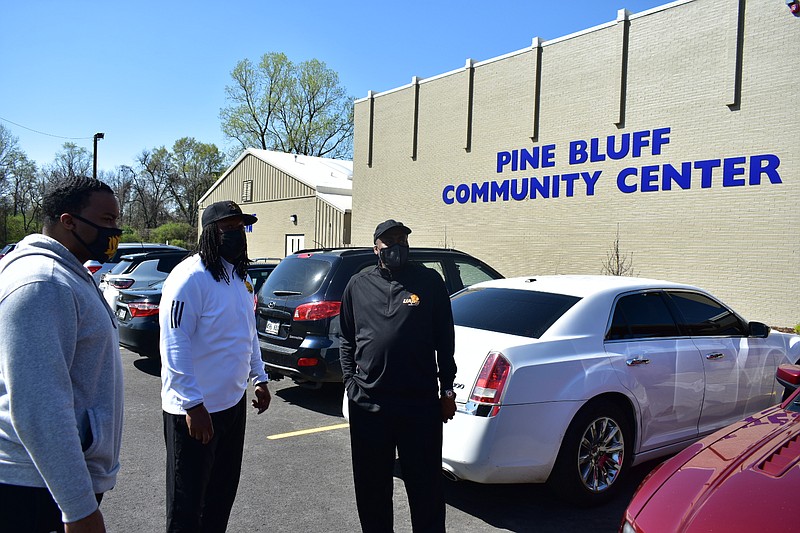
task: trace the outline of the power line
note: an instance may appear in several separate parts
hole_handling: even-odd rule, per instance
[[[0,116],[0,120],[4,121],[27,130],[35,133],[47,136],[61,139],[72,140],[82,140],[93,139],[93,137],[68,137],[51,134],[43,132],[30,128],[7,119]]]

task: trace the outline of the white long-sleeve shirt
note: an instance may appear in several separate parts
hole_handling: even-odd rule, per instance
[[[181,262],[170,274],[164,284],[159,312],[162,392],[162,409],[170,414],[185,414],[186,410],[202,402],[209,412],[218,412],[230,408],[240,401],[247,387],[249,377],[256,384],[268,381],[261,357],[255,322],[253,289],[250,280],[242,281],[233,271],[233,266],[223,260],[230,282],[223,280],[217,282],[204,266],[199,255],[195,254]]]

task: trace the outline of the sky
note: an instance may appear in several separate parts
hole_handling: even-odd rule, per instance
[[[232,0],[138,0],[134,2],[73,0],[0,0],[0,121],[18,140],[19,146],[38,166],[49,165],[67,141],[92,151],[94,133],[106,134],[97,144],[98,169],[111,171],[120,165],[133,165],[139,153],[164,146],[170,150],[176,140],[188,136],[226,151],[235,145],[220,130],[219,110],[227,105],[224,88],[232,83],[230,72],[244,58],[256,63],[267,52],[284,52],[293,63],[316,58],[338,73],[341,84],[354,99],[404,86],[415,76],[423,79],[462,68],[468,58],[483,61],[529,47],[535,36],[547,41],[617,20],[617,10],[625,8],[634,14],[667,4],[666,0],[585,0],[574,2],[559,0],[406,0],[399,2]]]

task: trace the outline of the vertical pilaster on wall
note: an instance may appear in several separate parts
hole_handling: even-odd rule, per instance
[[[740,109],[742,78],[744,38],[745,14],[746,0],[738,0],[738,5],[735,40],[726,48],[726,69],[729,74],[726,78],[728,82],[724,84],[726,93],[725,100],[726,105],[733,111]]]
[[[617,15],[617,32],[619,47],[619,66],[616,78],[616,87],[618,99],[617,109],[614,118],[614,124],[619,128],[624,128],[625,124],[627,91],[628,51],[629,44],[630,12],[626,9],[619,9]]]
[[[466,126],[466,133],[465,152],[471,152],[472,130],[473,100],[474,88],[474,59],[467,59],[465,67],[468,75],[467,115]]]
[[[533,93],[533,110],[531,139],[534,143],[538,141],[539,131],[540,104],[541,84],[541,73],[542,67],[541,63],[542,57],[542,39],[538,37],[533,38],[531,48],[534,55],[534,61],[535,79]]]
[[[367,163],[368,167],[372,168],[373,154],[373,142],[374,120],[374,91],[368,91],[369,107],[369,124],[368,147],[368,152]]]
[[[412,130],[412,152],[411,157],[415,162],[417,158],[418,138],[419,105],[419,77],[413,76],[411,82],[413,87],[414,101],[413,132]]]

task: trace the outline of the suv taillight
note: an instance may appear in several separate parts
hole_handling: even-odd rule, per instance
[[[129,310],[132,317],[142,317],[149,316],[158,315],[159,311],[159,304],[153,303],[133,302],[128,304]]]
[[[293,317],[294,321],[309,321],[327,319],[335,316],[340,313],[341,301],[321,301],[319,302],[313,302],[300,305],[296,308]]]
[[[132,286],[135,280],[131,279],[127,279],[122,278],[118,279],[113,279],[107,280],[107,284],[117,289],[126,289]]]
[[[500,406],[500,399],[510,374],[511,366],[509,362],[502,353],[493,351],[488,354],[475,384],[470,395],[470,401],[478,403],[478,414],[483,414],[483,416],[494,416],[499,412]]]
[[[92,275],[93,274],[95,273],[102,268],[102,265],[98,264],[99,265],[89,265],[86,267]]]

